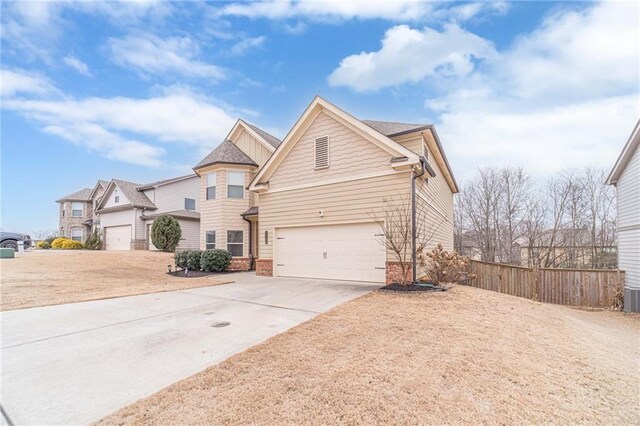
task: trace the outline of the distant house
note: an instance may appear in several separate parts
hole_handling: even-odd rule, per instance
[[[624,307],[626,311],[640,312],[640,156],[638,148],[640,144],[640,120],[639,120],[616,162],[607,180],[608,184],[616,186],[617,194],[618,218],[618,261],[620,269],[625,271]]]

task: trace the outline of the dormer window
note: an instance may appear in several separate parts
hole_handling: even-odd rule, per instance
[[[329,167],[329,141],[328,136],[323,136],[315,139],[314,147],[315,155],[315,169],[321,169]]]
[[[115,189],[114,192],[114,201],[115,203],[119,203],[119,198],[118,189]]]

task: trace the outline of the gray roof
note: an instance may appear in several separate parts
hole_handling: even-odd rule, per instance
[[[139,207],[151,209],[155,210],[157,207],[151,201],[144,193],[137,190],[137,188],[141,186],[140,184],[117,179],[111,180],[120,188],[123,193],[134,207]]]
[[[242,212],[241,216],[245,216],[254,215],[258,214],[259,210],[260,209],[256,206],[252,207],[251,207],[243,213]]]
[[[380,133],[386,136],[392,136],[404,133],[409,133],[413,131],[416,131],[427,128],[431,125],[427,124],[418,124],[395,122],[380,121],[368,120],[362,120],[362,122]]]
[[[90,200],[89,195],[91,194],[92,190],[91,188],[83,188],[83,189],[56,200],[56,202],[69,201],[88,201]]]
[[[228,140],[225,140],[193,168],[195,169],[219,163],[258,166],[253,160],[232,142]]]
[[[139,187],[138,186],[138,190],[143,190],[150,189],[165,185],[197,176],[194,172],[191,174],[182,176],[158,181],[146,184]]]
[[[200,213],[195,211],[183,209],[182,210],[178,210],[167,212],[162,212],[147,214],[140,217],[143,219],[153,219],[159,216],[165,214],[177,218],[197,220],[201,219],[200,218]]]
[[[108,187],[109,183],[109,181],[103,180],[98,180],[98,182],[105,190]]]
[[[276,148],[280,145],[282,141],[254,125],[243,120],[242,120],[245,124],[257,133],[263,138],[271,145],[275,148]]]

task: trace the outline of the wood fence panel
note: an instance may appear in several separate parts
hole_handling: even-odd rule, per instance
[[[591,270],[569,269],[528,268],[502,264],[470,260],[468,264],[469,275],[473,277],[468,280],[467,285],[479,288],[503,293],[530,299],[542,302],[576,306],[605,308],[610,306],[614,303],[616,288],[624,288],[624,272],[617,270]]]

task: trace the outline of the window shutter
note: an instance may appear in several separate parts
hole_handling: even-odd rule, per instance
[[[328,135],[323,137],[315,139],[315,169],[325,168],[329,166],[329,144]]]

